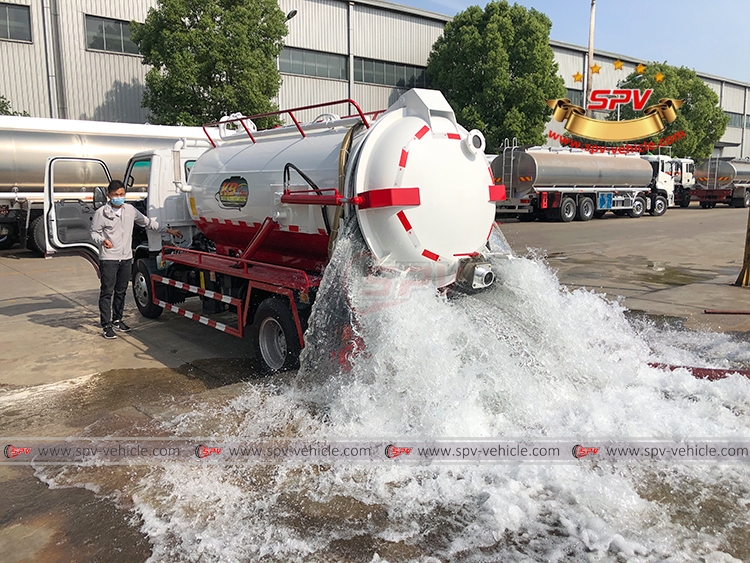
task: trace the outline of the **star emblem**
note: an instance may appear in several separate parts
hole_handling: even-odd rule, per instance
[[[574,82],[582,82],[583,76],[580,72],[576,72],[573,76],[574,80]]]
[[[613,63],[616,70],[623,70],[623,62],[618,59],[618,60]]]
[[[593,74],[599,74],[599,72],[601,68],[598,64],[595,63],[591,68]]]
[[[655,76],[655,81],[658,82],[663,82],[665,77],[665,75],[663,75],[659,70]]]
[[[646,69],[646,66],[641,63],[640,62],[636,69],[635,69],[638,74],[644,74]]]

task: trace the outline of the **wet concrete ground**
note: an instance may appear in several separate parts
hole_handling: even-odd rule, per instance
[[[129,296],[127,318],[134,331],[111,342],[101,338],[97,320],[98,281],[92,268],[82,258],[39,259],[24,251],[0,252],[0,333],[3,339],[0,357],[0,434],[7,436],[159,436],[159,419],[236,396],[244,385],[265,385],[273,381],[257,379],[250,364],[247,343],[167,312],[157,321],[140,318]],[[703,308],[750,309],[748,289],[731,285],[740,271],[748,210],[706,209],[670,210],[665,217],[634,220],[613,217],[584,224],[503,222],[502,228],[515,250],[523,255],[529,249],[542,249],[563,283],[571,287],[585,287],[623,298],[626,306],[649,315],[683,317],[687,326],[734,331],[750,331],[750,317],[704,315]],[[128,486],[127,469],[113,468],[98,493],[80,488],[50,488],[39,480],[31,467],[0,466],[3,500],[0,504],[0,559],[3,563],[75,561],[143,562],[150,556],[150,546],[125,502],[106,498],[106,494]]]

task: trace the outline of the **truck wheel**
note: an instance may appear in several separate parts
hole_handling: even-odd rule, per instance
[[[572,221],[575,217],[577,212],[577,207],[575,201],[569,197],[564,197],[561,202],[558,212],[559,220],[563,222],[568,222]]]
[[[581,221],[588,221],[593,218],[595,212],[595,208],[594,203],[592,199],[588,197],[582,197],[579,201],[578,208],[577,218]]]
[[[600,218],[604,217],[607,212],[606,208],[601,210],[596,210],[593,215],[593,217],[597,219],[602,219]]]
[[[667,209],[668,205],[666,198],[660,195],[659,195],[654,198],[651,210],[648,212],[653,216],[659,216],[664,215]]]
[[[28,246],[30,250],[43,255],[46,251],[46,243],[44,230],[43,217],[41,214],[31,222],[29,226],[29,231],[27,235]]]
[[[150,280],[150,273],[146,260],[140,259],[136,263],[133,271],[132,286],[133,296],[140,313],[146,318],[155,319],[159,317],[163,312],[163,308],[153,303],[152,299],[153,295]]]
[[[289,307],[282,299],[272,297],[266,299],[259,305],[254,318],[251,332],[254,361],[258,369],[264,373],[271,373],[289,370],[298,367],[299,357],[301,349],[297,330],[292,313]]]
[[[683,192],[681,200],[679,204],[681,208],[688,208],[691,202],[691,197],[689,193],[685,192]]]
[[[750,191],[746,191],[744,195],[743,202],[743,207],[746,208],[750,207]]]
[[[627,213],[632,218],[640,218],[644,214],[646,206],[644,198],[639,196],[634,199],[632,207]]]

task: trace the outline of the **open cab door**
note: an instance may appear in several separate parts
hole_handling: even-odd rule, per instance
[[[105,163],[99,159],[70,157],[53,157],[48,159],[45,172],[45,180],[44,221],[46,248],[45,256],[58,255],[80,255],[90,261],[99,274],[99,248],[90,238],[90,228],[96,210],[106,203],[106,188],[112,179]]]

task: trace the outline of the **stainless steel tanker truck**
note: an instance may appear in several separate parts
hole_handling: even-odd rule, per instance
[[[697,186],[691,191],[693,198],[698,200],[702,208],[713,208],[718,203],[726,204],[732,207],[750,207],[750,159],[737,159],[713,157],[700,164],[696,169]]]
[[[577,219],[583,221],[601,217],[610,211],[619,216],[641,217],[646,211],[655,216],[663,215],[669,207],[676,205],[675,194],[674,159],[665,155],[646,155],[642,157],[634,154],[597,153],[571,148],[510,146],[506,141],[503,153],[492,160],[492,170],[496,183],[505,185],[508,191],[507,198],[498,203],[498,214],[516,215],[522,220],[533,220],[540,217],[567,222]],[[693,185],[687,166],[684,180],[687,185]]]
[[[462,129],[446,99],[437,91],[411,89],[385,112],[370,120],[351,100],[335,102],[352,104],[354,116],[341,118],[327,113],[308,124],[300,124],[292,109],[285,112],[294,124],[258,132],[249,117],[219,123],[219,134],[208,134],[209,148],[189,147],[139,153],[130,162],[148,162],[147,215],[184,232],[185,239],[165,244],[156,233],[134,250],[133,292],[142,315],[156,319],[165,309],[240,338],[249,329],[258,367],[269,372],[293,367],[303,346],[307,321],[342,222],[355,227],[376,269],[384,275],[414,276],[440,287],[460,287],[476,292],[493,284],[494,275],[489,258],[490,238],[500,236],[495,225],[495,202],[505,197],[505,188],[493,183],[481,132]],[[45,209],[48,252],[80,252],[95,261],[98,251],[83,228],[104,197],[101,189],[95,189],[95,204],[55,197],[55,168],[80,163],[81,159],[51,159],[48,164]],[[103,163],[88,158],[83,163],[103,169]],[[192,296],[200,299],[191,306],[181,303]],[[234,132],[226,128],[230,122],[237,124]]]
[[[170,147],[181,138],[205,139],[204,131],[197,127],[176,127],[7,116],[0,116],[0,209],[0,249],[8,249],[18,242],[38,251],[43,243],[43,226],[41,222],[45,166],[49,156],[97,157],[105,161],[113,175],[121,179],[129,159],[135,152],[163,147]],[[80,197],[81,185],[86,183],[84,169],[78,167],[67,180],[58,175],[58,186],[68,185],[72,191],[70,198]],[[132,191],[145,189],[145,185],[132,187]],[[68,197],[67,193],[61,193],[59,197]]]

